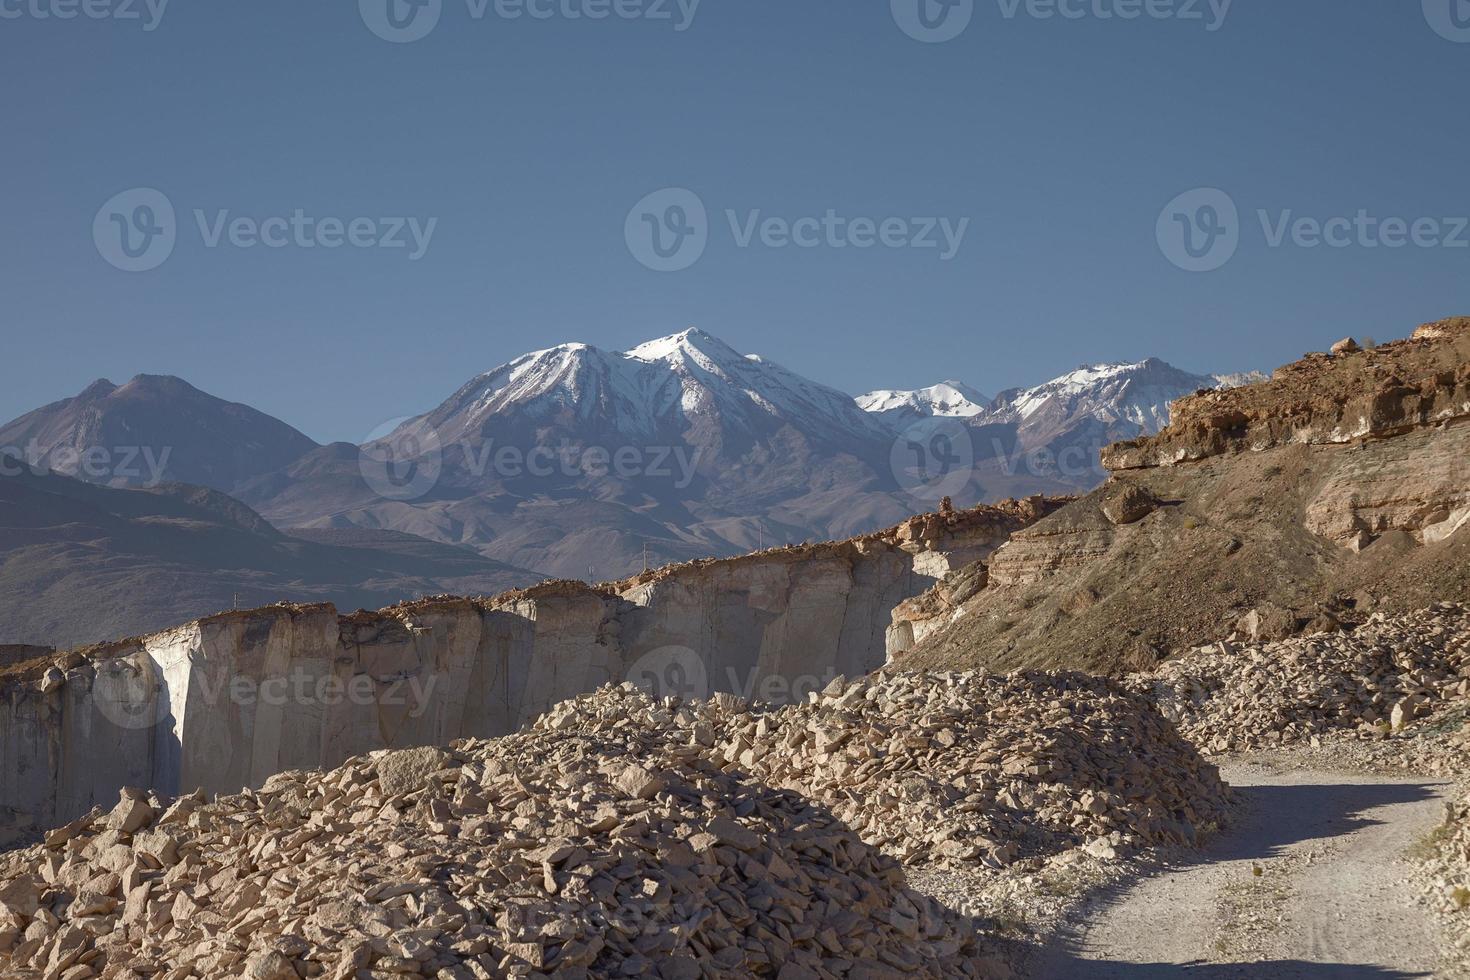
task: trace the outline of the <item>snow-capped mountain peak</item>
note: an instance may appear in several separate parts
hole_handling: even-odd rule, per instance
[[[1140,433],[1154,433],[1168,424],[1170,407],[1174,400],[1199,390],[1219,386],[1214,378],[1182,371],[1157,358],[1149,358],[1142,361],[1086,365],[1035,387],[1003,392],[992,405],[984,421],[1034,424],[1044,418],[1053,424],[1087,415],[1109,425],[1135,425]]]
[[[722,340],[699,329],[692,328],[682,332],[646,342],[628,351],[624,356],[630,359],[650,363],[675,363],[687,360],[693,360],[707,366],[712,366],[749,359],[737,352]]]
[[[952,417],[975,426],[998,424],[1049,428],[1072,425],[1087,418],[1101,424],[1121,438],[1156,432],[1168,423],[1171,402],[1199,390],[1251,383],[1264,377],[1255,373],[1213,376],[1197,375],[1177,369],[1156,357],[1136,362],[1118,362],[1086,365],[1036,386],[1006,390],[990,401],[959,382],[948,382],[915,391],[874,391],[855,400],[860,407],[889,424],[929,417]]]
[[[637,441],[681,439],[694,425],[748,438],[763,437],[788,424],[806,436],[846,445],[883,438],[885,429],[844,394],[811,381],[767,359],[741,354],[717,337],[696,328],[643,343],[626,352],[608,352],[587,344],[571,343],[525,354],[471,380],[436,410],[406,426],[432,426],[441,441],[475,441],[509,424],[572,426]]]
[[[930,417],[968,418],[983,414],[990,399],[959,381],[946,381],[929,387],[912,391],[896,390],[877,390],[857,397],[856,404],[865,411],[888,420],[910,419]]]

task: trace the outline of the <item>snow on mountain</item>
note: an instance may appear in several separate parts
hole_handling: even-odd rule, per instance
[[[1170,404],[1175,400],[1198,390],[1218,387],[1219,383],[1212,377],[1192,374],[1178,369],[1157,358],[1150,358],[1138,363],[1119,363],[1085,366],[1040,385],[1001,393],[977,422],[981,424],[1004,423],[1033,424],[1043,417],[1056,421],[1090,416],[1110,426],[1132,423],[1142,433],[1154,433],[1168,424]]]
[[[1216,374],[1211,376],[1217,383],[1217,387],[1224,389],[1243,387],[1270,380],[1270,375],[1260,371],[1249,371],[1236,373]]]
[[[431,425],[442,442],[478,440],[491,428],[512,421],[530,421],[643,440],[681,436],[697,426],[755,439],[789,424],[809,437],[842,444],[884,437],[885,429],[844,394],[808,380],[767,359],[739,353],[714,336],[695,329],[643,343],[627,352],[608,352],[580,342],[528,353],[471,380],[432,413],[406,424],[409,428]]]
[[[1087,365],[1034,387],[1006,390],[990,401],[963,384],[951,381],[916,391],[876,391],[855,399],[860,408],[890,423],[904,423],[924,417],[953,417],[975,426],[1005,424],[1021,426],[1062,425],[1089,418],[1119,433],[1153,434],[1168,423],[1171,402],[1199,390],[1250,384],[1266,378],[1258,372],[1204,376],[1182,371],[1154,357],[1140,362]]]
[[[890,422],[911,420],[930,417],[969,418],[985,413],[989,398],[959,381],[946,381],[930,387],[911,391],[895,390],[878,390],[857,397],[855,401],[864,411]]]

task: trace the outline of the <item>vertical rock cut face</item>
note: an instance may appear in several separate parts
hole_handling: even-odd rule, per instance
[[[282,771],[331,767],[364,752],[504,735],[524,727],[555,704],[610,683],[631,680],[657,696],[703,697],[719,691],[783,703],[823,688],[837,675],[860,675],[883,665],[890,611],[960,564],[991,553],[1013,533],[1059,504],[1039,499],[925,517],[865,538],[666,568],[603,587],[561,581],[487,600],[437,599],[342,617],[328,604],[229,612],[148,637],[33,662],[0,681],[0,796],[11,833],[72,819],[132,784],[172,795],[197,789],[223,794],[257,786]]]

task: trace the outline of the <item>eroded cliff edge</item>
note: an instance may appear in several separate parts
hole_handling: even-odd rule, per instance
[[[897,663],[918,667],[1072,666],[1106,672],[1151,668],[1173,652],[1235,632],[1253,639],[1271,639],[1353,623],[1376,611],[1400,613],[1437,601],[1470,599],[1470,317],[1422,325],[1406,340],[1362,350],[1349,341],[1279,369],[1269,381],[1228,391],[1202,392],[1174,403],[1172,424],[1155,437],[1114,445],[1102,453],[1111,477],[1104,486],[1018,533],[979,568],[965,569],[897,609],[891,635]]]
[[[153,635],[57,655],[29,649],[0,664],[0,840],[35,826],[55,825],[115,798],[121,785],[145,786],[170,794],[192,791],[229,792],[257,786],[280,771],[334,766],[366,751],[510,734],[555,704],[613,681],[633,680],[657,693],[697,695],[723,691],[784,701],[822,687],[837,674],[860,675],[883,665],[892,609],[956,569],[989,556],[1013,534],[1064,503],[1034,498],[971,510],[924,515],[882,532],[839,542],[777,549],[739,558],[696,562],[659,569],[616,583],[553,582],[487,599],[437,598],[342,617],[332,605],[285,605],[220,614]]]

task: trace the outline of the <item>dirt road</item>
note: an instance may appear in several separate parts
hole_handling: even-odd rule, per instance
[[[1193,862],[1167,870],[1124,889],[1091,910],[1075,931],[1056,946],[1035,975],[1042,980],[1278,980],[1396,980],[1433,974],[1438,936],[1432,917],[1414,899],[1406,853],[1443,819],[1443,789],[1436,784],[1344,773],[1275,771],[1258,765],[1240,765],[1222,771],[1245,799],[1246,814]]]

